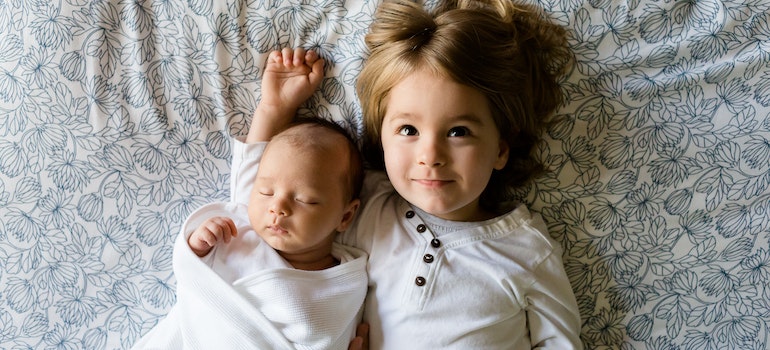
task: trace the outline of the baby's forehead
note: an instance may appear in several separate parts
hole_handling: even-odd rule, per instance
[[[275,137],[287,136],[292,135],[299,135],[297,136],[306,135],[310,135],[316,133],[320,133],[323,131],[329,132],[324,128],[323,128],[318,125],[310,123],[304,123],[291,126],[278,133]]]
[[[293,133],[278,135],[271,140],[266,147],[258,173],[257,180],[277,181],[281,178],[288,176],[296,180],[301,178],[305,186],[327,188],[331,182],[339,182],[344,186],[345,176],[349,168],[347,157],[341,156],[345,150],[343,141],[336,140],[332,137],[333,133],[324,132],[320,133]]]
[[[304,149],[311,151],[320,152],[335,148],[341,145],[345,145],[347,141],[345,136],[327,128],[311,124],[301,124],[289,128],[276,135],[271,139],[270,144],[294,147],[299,150]]]

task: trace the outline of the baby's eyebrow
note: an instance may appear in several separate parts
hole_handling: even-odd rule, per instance
[[[254,182],[262,181],[263,182],[272,182],[274,178],[272,177],[270,177],[259,175],[255,177]]]

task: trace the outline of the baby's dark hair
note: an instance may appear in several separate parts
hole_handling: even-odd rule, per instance
[[[309,137],[303,132],[299,132],[303,128],[317,129],[318,133],[324,131],[344,138],[346,144],[347,154],[347,161],[348,171],[345,172],[349,200],[355,199],[359,198],[363,183],[364,174],[363,159],[359,149],[356,143],[352,137],[343,127],[336,123],[319,117],[300,117],[298,116],[272,139],[285,138],[293,144],[300,145],[317,149],[327,147],[328,140],[321,137]],[[341,154],[340,157],[346,156]]]
[[[362,108],[366,133],[365,148],[368,159],[375,167],[383,167],[380,133],[391,89],[405,77],[421,69],[426,69],[437,75],[476,89],[486,97],[501,139],[510,147],[508,162],[502,170],[495,170],[481,197],[481,206],[494,210],[500,202],[510,199],[511,189],[524,185],[545,169],[534,154],[534,148],[541,139],[553,114],[562,101],[562,94],[558,80],[572,61],[564,29],[545,20],[541,11],[527,5],[515,5],[509,0],[448,0],[432,14],[414,2],[404,0],[386,1],[378,9],[370,32],[365,38],[370,55],[359,76],[356,89]]]

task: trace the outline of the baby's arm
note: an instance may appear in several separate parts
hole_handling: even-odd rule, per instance
[[[268,140],[294,119],[297,108],[314,93],[322,81],[324,60],[318,57],[315,51],[306,51],[301,48],[284,48],[284,50],[271,52],[268,58],[262,80],[260,101],[253,117],[247,138],[245,143],[253,143]]]
[[[232,237],[237,236],[237,229],[232,219],[225,217],[212,217],[203,222],[191,235],[188,239],[188,244],[191,249],[198,257],[202,257],[208,254],[215,245],[223,241],[228,244]]]

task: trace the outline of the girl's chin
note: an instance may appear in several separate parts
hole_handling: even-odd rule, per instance
[[[438,206],[433,203],[421,203],[409,202],[421,210],[431,215],[441,218],[455,221],[455,219],[450,219],[457,215],[456,214],[455,211],[451,210],[446,207],[442,206]]]
[[[424,201],[420,201],[423,203],[409,202],[414,206],[427,213],[445,220],[454,221],[480,221],[485,219],[486,217],[482,211],[477,207],[472,208],[466,207],[457,208],[448,206],[437,206],[435,202],[431,203],[427,203]]]

